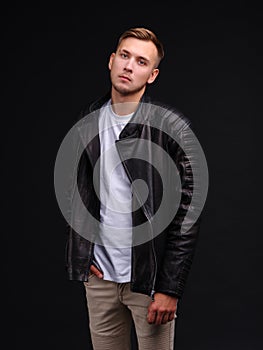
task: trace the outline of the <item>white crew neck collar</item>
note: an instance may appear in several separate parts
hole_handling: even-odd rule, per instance
[[[111,100],[112,99],[110,99],[107,104],[107,107],[109,107],[110,112],[115,119],[119,121],[126,121],[131,120],[129,119],[133,116],[134,112],[131,113],[126,115],[119,115],[114,112],[112,107]]]

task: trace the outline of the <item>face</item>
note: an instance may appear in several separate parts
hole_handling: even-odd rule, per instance
[[[147,84],[151,84],[156,78],[159,72],[159,71],[156,67],[155,69],[158,58],[158,54],[157,49],[151,41],[145,41],[134,38],[127,38],[122,41],[117,49],[117,51],[110,56],[109,65],[112,86],[120,95],[133,95],[144,91]]]

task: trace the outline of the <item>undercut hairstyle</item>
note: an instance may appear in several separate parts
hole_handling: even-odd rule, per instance
[[[125,39],[130,37],[145,41],[150,41],[156,46],[158,54],[158,59],[157,66],[159,65],[164,56],[164,50],[163,45],[159,39],[157,38],[156,34],[151,31],[151,30],[141,27],[137,27],[135,28],[131,28],[127,30],[120,36],[118,41],[117,48],[118,48],[121,42]]]

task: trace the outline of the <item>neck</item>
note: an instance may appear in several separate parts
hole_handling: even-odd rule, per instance
[[[111,98],[112,108],[114,112],[118,115],[125,115],[133,113],[137,108],[145,89],[141,90],[138,92],[131,95],[127,94],[128,95],[123,95],[118,92],[112,87],[111,94]]]

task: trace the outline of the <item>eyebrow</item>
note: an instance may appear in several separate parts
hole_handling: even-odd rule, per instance
[[[143,56],[140,56],[137,58],[145,60],[146,62],[150,63],[150,60]],[[131,54],[128,50],[124,49],[120,49],[120,52],[127,53],[127,54]]]

